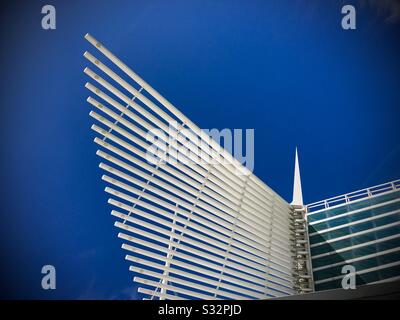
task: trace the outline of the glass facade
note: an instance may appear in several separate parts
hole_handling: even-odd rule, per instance
[[[308,229],[315,290],[317,291],[341,288],[343,276],[342,269],[346,264],[354,267],[356,271],[356,286],[376,282],[393,280],[400,278],[400,191],[393,184],[393,188],[384,192],[377,194],[368,193],[366,197],[354,200],[346,198],[344,203],[334,205],[324,202],[324,208],[307,212]]]

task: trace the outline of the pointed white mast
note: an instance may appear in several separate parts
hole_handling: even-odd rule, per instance
[[[303,206],[303,200],[301,182],[299,164],[297,147],[296,146],[295,161],[294,181],[293,190],[293,196],[292,205],[296,205]]]

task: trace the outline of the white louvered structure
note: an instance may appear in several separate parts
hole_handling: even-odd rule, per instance
[[[106,192],[110,194],[109,203],[112,207],[112,214],[116,219],[116,227],[136,282],[140,284],[138,291],[144,294],[147,299],[261,299],[299,293],[298,274],[296,270],[296,259],[303,254],[295,251],[294,208],[247,169],[185,116],[93,37],[87,34],[85,38],[96,48],[95,56],[86,51],[84,56],[92,64],[83,71],[91,78],[85,87],[91,92],[87,100],[93,108],[89,115],[96,121],[92,128],[96,134],[95,143],[99,146],[100,168],[104,170],[103,180],[107,182]],[[157,128],[165,134],[155,144],[171,159],[176,159],[180,146],[197,152],[202,161],[192,158],[192,154],[180,155],[185,161],[166,161],[153,164],[147,160],[146,153],[154,141],[148,141],[148,132]]]

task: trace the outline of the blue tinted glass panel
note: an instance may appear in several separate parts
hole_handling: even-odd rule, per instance
[[[315,268],[344,261],[346,260],[380,252],[391,249],[400,247],[400,237],[395,239],[390,240],[380,243],[374,244],[359,248],[338,253],[324,257],[319,258],[312,260],[313,269]]]
[[[368,233],[361,235],[329,243],[327,243],[311,248],[311,252],[312,256],[333,251],[357,245],[368,242],[377,240],[386,237],[400,234],[400,226],[393,227]],[[380,243],[372,244],[375,246],[381,247],[385,246],[384,242]]]
[[[400,221],[400,213],[396,213],[385,217],[379,218],[369,221],[342,228],[328,232],[311,236],[310,237],[310,243],[313,244],[345,236],[351,234],[386,225]]]
[[[400,201],[395,203],[391,204],[372,209],[370,209],[357,213],[348,215],[348,216],[341,217],[316,224],[313,225],[314,232],[319,231],[326,229],[336,227],[345,224],[358,221],[364,219],[390,212],[400,209]]]
[[[384,255],[363,260],[349,263],[345,263],[339,266],[335,266],[315,272],[314,273],[314,280],[316,281],[332,277],[340,276],[342,273],[342,269],[344,265],[349,264],[353,266],[357,271],[361,271],[367,269],[376,267],[382,265],[395,262],[400,261],[400,251],[396,252],[390,253]]]

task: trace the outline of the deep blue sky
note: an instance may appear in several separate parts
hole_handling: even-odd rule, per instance
[[[255,173],[287,200],[291,200],[295,145],[299,148],[305,203],[400,178],[399,112],[400,100],[400,22],[386,21],[391,12],[377,13],[377,7],[361,6],[358,1],[167,1],[20,1],[3,9],[1,20],[1,151],[0,298],[136,298],[136,289],[114,228],[98,164],[86,97],[84,67],[88,64],[82,55],[85,50],[98,54],[83,38],[85,33],[91,33],[202,128],[255,128]],[[345,31],[340,27],[341,8],[344,3],[357,5],[357,30]],[[41,290],[41,266],[52,263],[57,269],[57,288],[54,292]],[[57,29],[52,31],[41,30],[41,7],[49,2],[57,8]]]

